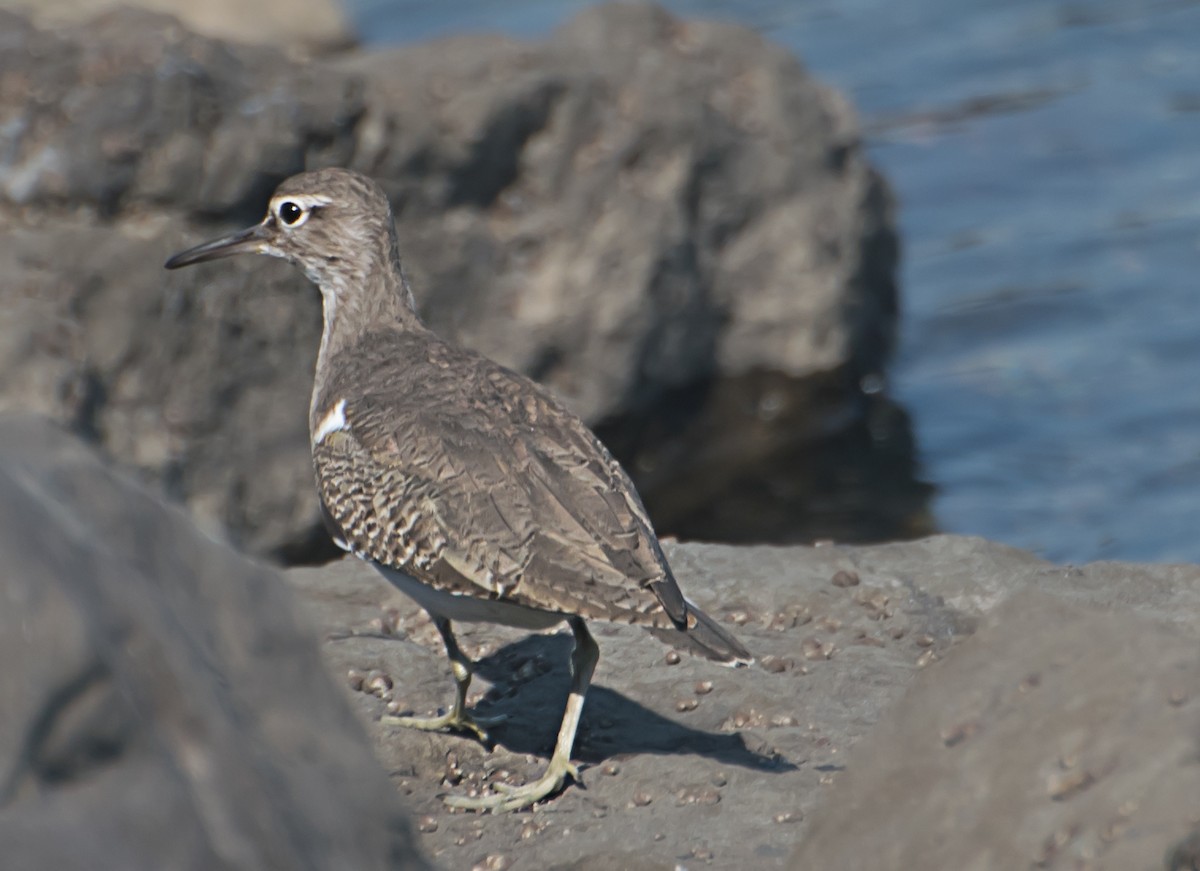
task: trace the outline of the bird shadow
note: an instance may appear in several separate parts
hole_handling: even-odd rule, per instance
[[[567,662],[574,642],[567,635],[534,635],[510,644],[475,663],[475,673],[494,684],[475,708],[482,716],[504,715],[504,721],[488,729],[493,742],[513,752],[546,755],[552,751],[570,680]],[[712,732],[693,728],[660,715],[617,692],[595,683],[589,689],[572,757],[592,765],[619,756],[643,754],[693,754],[713,759],[723,764],[776,773],[797,770],[797,766],[775,753],[763,753],[750,748],[739,733]]]

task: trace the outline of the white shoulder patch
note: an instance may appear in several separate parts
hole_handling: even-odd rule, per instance
[[[342,398],[323,417],[313,435],[313,444],[320,444],[331,434],[348,428],[345,410],[346,401]]]

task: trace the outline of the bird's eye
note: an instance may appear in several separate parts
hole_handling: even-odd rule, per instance
[[[278,213],[280,218],[286,225],[293,226],[297,225],[306,214],[306,210],[296,203],[291,201],[285,201],[279,207]]]

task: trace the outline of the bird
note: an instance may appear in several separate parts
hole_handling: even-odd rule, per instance
[[[447,713],[433,718],[387,717],[389,724],[425,730],[467,732],[488,743],[487,727],[497,723],[466,710],[473,664],[456,643],[453,622],[487,622],[540,631],[565,622],[573,634],[568,698],[552,754],[543,775],[522,785],[499,785],[479,796],[444,795],[449,807],[498,812],[521,810],[555,795],[581,775],[571,760],[574,739],[600,651],[585,622],[598,620],[642,626],[680,648],[728,666],[748,666],[754,658],[734,636],[684,596],[672,572],[646,510],[629,476],[584,422],[546,388],[476,352],[444,340],[423,323],[402,266],[392,209],[383,188],[370,177],[348,169],[326,168],[297,174],[279,183],[260,223],[178,253],[164,264],[171,270],[246,252],[280,258],[298,266],[321,293],[323,322],[309,410],[311,450],[322,519],[337,545],[368,563],[427,611],[444,644],[455,682],[455,698]]]

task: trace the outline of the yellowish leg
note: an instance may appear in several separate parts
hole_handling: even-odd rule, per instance
[[[452,807],[476,810],[490,810],[495,813],[523,809],[559,791],[569,776],[577,781],[580,774],[570,758],[586,694],[599,657],[599,649],[581,618],[573,617],[568,619],[575,637],[575,646],[571,656],[572,679],[566,707],[551,760],[545,773],[536,781],[517,787],[500,784],[494,785],[498,792],[478,797],[446,796],[444,802]]]
[[[485,743],[490,743],[485,727],[502,722],[506,717],[475,718],[466,711],[466,698],[472,678],[472,664],[458,646],[449,620],[442,617],[434,617],[434,624],[441,635],[449,658],[456,683],[456,697],[451,710],[443,716],[427,718],[385,715],[381,719],[381,723],[427,731],[459,731],[472,733]]]

